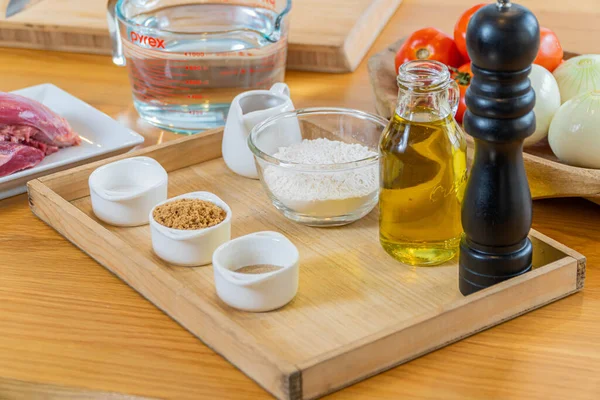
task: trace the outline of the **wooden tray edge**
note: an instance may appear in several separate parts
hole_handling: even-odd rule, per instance
[[[332,352],[298,365],[303,375],[303,391],[305,398],[315,398],[335,391],[436,350],[553,302],[581,290],[583,283],[581,273],[585,274],[585,263],[580,264],[579,260],[570,255],[524,275],[499,284],[470,296],[469,301],[465,298],[459,300],[441,314],[437,315],[433,313],[388,329],[372,337],[368,337]],[[485,307],[492,316],[485,321],[472,321],[467,324],[469,310],[474,307]],[[517,292],[528,293],[528,302],[514,301],[511,305],[512,293]],[[325,383],[319,379],[327,369],[330,379],[333,371],[340,371],[336,377]],[[348,360],[362,359],[366,361],[359,365]],[[434,345],[418,344],[419,339]],[[455,314],[462,314],[460,319]],[[452,322],[461,320],[460,324]],[[431,336],[440,335],[436,339]],[[448,331],[456,332],[451,335]],[[508,303],[511,307],[505,308]],[[476,297],[474,302],[472,296]]]
[[[74,386],[71,384],[53,384],[37,381],[6,378],[2,377],[0,380],[0,392],[4,399],[45,399],[49,400],[56,399],[91,399],[122,400],[158,400],[160,399],[128,394],[120,392],[110,392],[93,389]]]
[[[133,152],[122,154],[83,165],[39,178],[40,182],[56,193],[62,198],[69,202],[88,195],[89,191],[87,180],[90,174],[97,168],[108,163],[131,157],[149,156],[157,160],[167,172],[179,169],[191,165],[185,160],[192,157],[184,157],[185,153],[192,153],[196,156],[195,160],[197,164],[221,156],[221,145],[223,134],[223,128],[217,128],[191,136],[184,136],[178,139],[140,149]]]
[[[583,289],[585,282],[586,274],[586,270],[587,260],[585,256],[561,243],[538,231],[531,229],[530,235],[546,243],[571,257],[576,260],[577,264],[577,277],[576,286],[578,291]]]
[[[193,140],[196,145],[191,147],[202,147],[206,154],[198,160],[208,160],[207,155],[220,154],[220,141],[222,129],[199,136],[181,139],[161,145],[105,160],[28,182],[28,191],[30,208],[34,214],[98,263],[116,275],[154,305],[197,337],[208,346],[242,371],[267,391],[280,398],[294,400],[302,398],[302,375],[296,366],[278,358],[247,335],[234,323],[215,312],[210,304],[195,302],[187,288],[179,285],[178,290],[167,297],[164,293],[166,287],[159,282],[173,280],[172,276],[163,270],[153,267],[152,263],[144,257],[136,254],[130,246],[108,230],[102,227],[98,228],[98,224],[53,190],[46,183],[53,184],[60,189],[64,189],[65,179],[70,179],[73,183],[73,175],[87,183],[86,176],[99,166],[123,158],[142,155],[152,155],[159,160]],[[202,315],[204,322],[194,321],[194,325],[181,323],[180,315],[191,313]],[[147,285],[134,287],[130,284],[130,274],[143,275]],[[103,255],[109,252],[119,261],[111,262]],[[78,226],[79,234],[73,234],[69,226]],[[220,331],[212,331],[212,326],[220,326]],[[177,164],[176,160],[171,166],[173,170]],[[138,268],[130,268],[134,264]],[[235,348],[232,343],[238,344]]]
[[[26,176],[16,180],[7,182],[3,184],[0,184],[0,191],[15,189],[21,187],[26,187],[19,193],[25,193],[27,182],[32,180],[41,178],[48,175],[52,175],[63,171],[73,169],[79,166],[95,162],[114,157],[119,155],[128,153],[134,146],[131,147],[120,149],[109,153],[88,158],[80,161],[41,172],[32,175]]]

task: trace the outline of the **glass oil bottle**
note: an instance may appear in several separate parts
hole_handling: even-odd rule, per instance
[[[461,205],[467,178],[466,143],[463,132],[453,116],[456,112],[460,96],[458,88],[446,66],[436,61],[414,60],[400,66],[398,78],[399,93],[395,114],[382,135],[380,143],[380,241],[384,249],[395,258],[405,264],[426,266],[440,264],[451,259],[457,254],[462,232],[461,217]]]

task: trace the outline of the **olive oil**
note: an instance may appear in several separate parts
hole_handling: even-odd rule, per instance
[[[457,253],[462,232],[461,219],[461,202],[463,198],[467,175],[466,158],[466,143],[462,131],[450,113],[443,118],[435,111],[419,104],[410,111],[410,120],[396,114],[382,135],[380,146],[380,241],[384,249],[395,258],[404,263],[414,265],[436,265],[453,258]]]

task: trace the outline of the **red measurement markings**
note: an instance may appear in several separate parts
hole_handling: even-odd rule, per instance
[[[265,57],[261,60],[261,64],[264,65],[274,65],[281,64],[283,61],[283,57],[278,53]]]
[[[222,57],[234,56],[247,57],[251,57],[255,56],[255,53],[248,51],[228,51],[226,52],[222,52],[210,53],[211,56]],[[193,58],[199,58],[206,57],[208,53],[202,52],[184,52],[182,56]]]
[[[164,99],[178,97],[185,94],[189,89],[184,84],[184,80],[180,79],[169,79],[171,62],[164,60],[160,63],[147,63],[148,59],[129,59],[127,63],[129,70],[134,93],[139,100],[146,101],[151,101],[156,100],[162,102]],[[189,75],[183,74],[182,78]]]
[[[209,83],[209,81],[207,80],[186,80],[185,83],[189,85],[208,85]]]
[[[248,73],[252,73],[255,72],[251,69],[236,69],[234,70],[228,70],[220,71],[219,74],[223,76],[238,75],[244,75]]]
[[[205,65],[199,66],[201,65],[196,66],[192,65],[188,65],[184,67],[186,70],[197,71],[208,71],[209,69],[209,67]]]
[[[275,69],[275,66],[264,66],[266,67],[253,68],[241,69],[237,69],[225,70],[219,71],[219,75],[224,76],[235,76],[260,73],[272,71]]]
[[[251,70],[255,73],[268,72],[276,70],[278,67],[274,65],[270,66],[258,67],[258,68]]]
[[[235,96],[235,85],[239,84],[239,89],[246,88],[268,87],[280,77],[283,72],[283,55],[274,54],[264,57],[258,56],[254,59],[233,61],[240,66],[235,69],[229,60],[225,60],[221,63],[219,59],[223,54],[231,54],[240,57],[251,56],[255,54],[248,51],[240,51],[221,53],[209,53],[211,59],[194,62],[189,60],[189,56],[178,59],[162,58],[157,57],[147,58],[142,54],[139,58],[135,57],[135,49],[128,59],[128,66],[134,95],[138,101],[160,104],[167,104],[172,101],[177,103],[182,99],[187,99],[190,103],[209,100],[213,95],[211,90],[232,90]],[[200,57],[205,52],[189,52],[185,54],[194,54]]]
[[[260,80],[254,82],[254,86],[257,88],[268,88],[274,84],[277,80],[276,80],[274,75],[270,74],[269,75]]]

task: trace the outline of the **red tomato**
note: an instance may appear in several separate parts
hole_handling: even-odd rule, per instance
[[[415,32],[406,40],[398,51],[395,58],[395,62],[396,74],[401,65],[407,61],[419,59],[424,60],[435,60],[453,67],[458,67],[462,62],[461,56],[452,38],[435,28],[425,28]]]
[[[457,22],[454,28],[454,40],[457,46],[459,51],[466,62],[470,61],[467,51],[466,42],[466,33],[469,22],[474,13],[487,4],[483,4],[479,4],[472,7],[465,11]]]
[[[467,108],[466,106],[465,99],[466,90],[470,84],[473,75],[471,69],[471,63],[468,63],[461,66],[458,70],[454,71],[453,77],[459,86],[460,92],[460,99],[458,109],[455,118],[457,122],[462,123],[464,114]]]
[[[540,47],[534,63],[546,68],[548,71],[552,72],[561,64],[564,53],[559,41],[554,32],[547,28],[542,27],[540,30]]]

